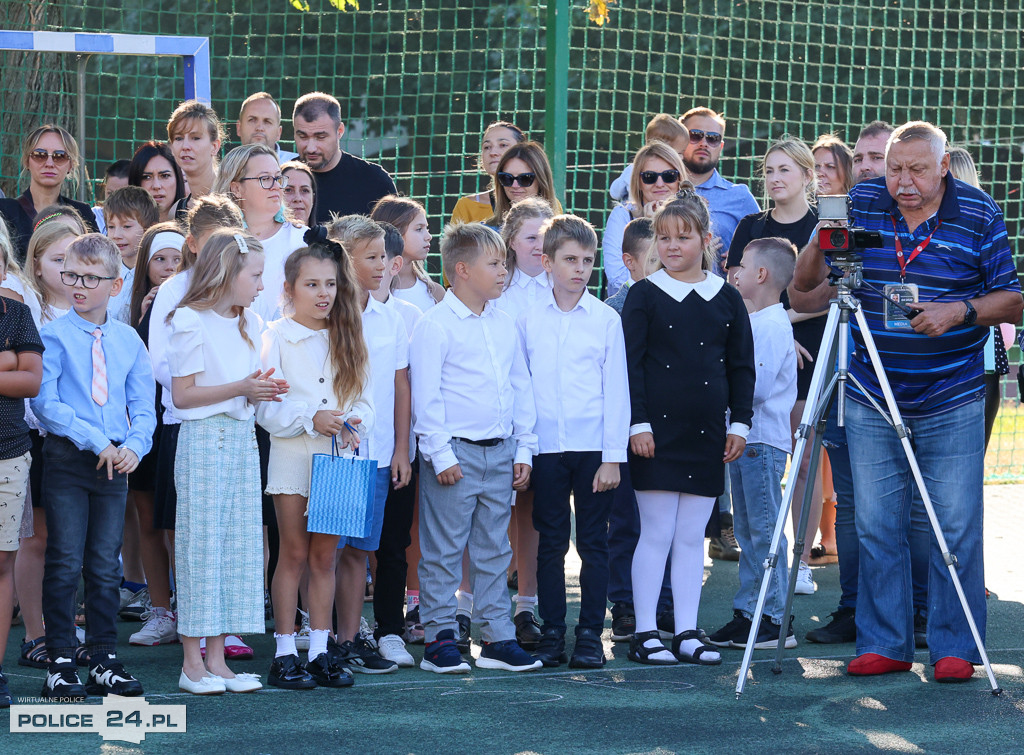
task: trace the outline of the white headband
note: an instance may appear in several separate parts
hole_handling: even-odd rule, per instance
[[[157,234],[154,237],[150,245],[151,254],[162,249],[174,249],[180,252],[183,248],[185,243],[185,237],[178,233],[173,231],[164,231]]]

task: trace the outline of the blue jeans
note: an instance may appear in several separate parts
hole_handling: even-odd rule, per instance
[[[781,486],[788,454],[768,444],[754,443],[746,447],[741,457],[728,465],[730,471],[734,521],[734,533],[741,549],[739,565],[739,588],[734,598],[733,607],[749,618],[753,618],[764,570],[763,564],[768,554],[782,502]],[[788,582],[787,543],[784,533],[779,544],[779,558],[767,591],[764,611],[777,624],[781,624],[784,617],[786,589]]]
[[[113,480],[108,480],[106,469],[96,470],[98,456],[88,451],[80,451],[70,440],[51,434],[46,437],[43,448],[46,470],[43,486],[43,501],[48,529],[43,586],[43,613],[46,631],[46,645],[51,660],[58,657],[73,658],[77,644],[74,620],[79,579],[84,576],[85,586],[86,644],[91,654],[114,653],[117,639],[116,619],[119,605],[120,566],[118,558],[122,544],[128,477],[115,471]]]
[[[857,500],[856,522],[860,543],[860,585],[856,617],[858,655],[872,652],[897,661],[912,661],[914,652],[910,533],[912,503],[921,499],[901,444],[894,430],[872,409],[852,401],[847,404],[847,435]],[[982,538],[983,508],[984,401],[980,400],[930,417],[905,419],[921,471],[949,550],[958,559],[958,574],[982,639],[985,635],[986,615]],[[932,662],[951,656],[980,664],[980,658],[953,584],[934,537],[930,547],[928,587],[928,640]]]

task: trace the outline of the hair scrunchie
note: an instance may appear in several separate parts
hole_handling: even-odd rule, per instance
[[[339,261],[346,252],[342,244],[329,238],[327,228],[321,225],[314,225],[305,232],[303,238],[304,243],[308,246],[319,246],[329,251]]]

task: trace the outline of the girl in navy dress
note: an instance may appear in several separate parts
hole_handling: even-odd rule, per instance
[[[724,463],[740,458],[751,422],[754,381],[753,343],[747,311],[739,293],[712,272],[711,229],[707,203],[690,188],[684,188],[676,199],[663,206],[654,216],[655,248],[662,268],[630,288],[622,311],[631,399],[630,468],[640,513],[641,532],[631,567],[637,625],[628,657],[634,662],[671,666],[679,661],[710,665],[722,662],[717,650],[703,643],[696,622],[703,577],[704,528],[724,487]],[[656,624],[656,604],[670,550],[675,629],[671,653],[661,644]]]

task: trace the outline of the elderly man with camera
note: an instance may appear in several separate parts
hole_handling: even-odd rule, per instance
[[[856,292],[917,457],[939,523],[982,639],[986,616],[982,542],[984,434],[984,344],[988,325],[1019,321],[1024,305],[1001,211],[987,194],[950,176],[946,135],[931,123],[910,122],[894,130],[887,143],[885,177],[862,182],[851,190],[850,224],[881,235],[881,247],[861,249],[865,286]],[[850,383],[845,419],[857,502],[856,522],[860,543],[860,592],[856,609],[857,656],[847,667],[851,675],[873,675],[910,669],[915,650],[908,536],[911,502],[921,497],[895,429],[870,403],[886,404],[858,326],[850,323],[855,345],[849,370],[868,395]],[[981,660],[943,557],[933,536],[930,559],[927,637],[936,682],[967,681]],[[816,233],[800,256],[793,285],[799,291],[813,291],[830,271]]]

